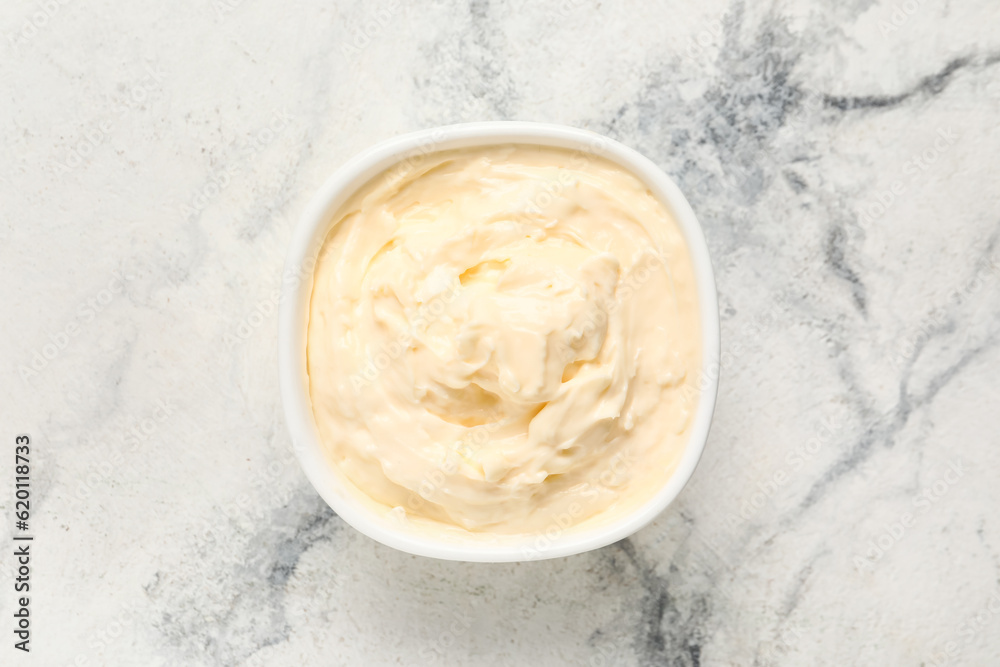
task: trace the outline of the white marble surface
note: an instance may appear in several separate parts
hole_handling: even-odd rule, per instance
[[[0,6],[1,161],[0,166],[0,435],[2,439],[0,601],[3,665],[1000,665],[1000,387],[1000,8],[995,1],[565,2],[383,3],[250,0],[150,3],[9,0]],[[274,296],[287,241],[306,200],[333,169],[373,142],[416,128],[479,119],[543,120],[602,131],[647,154],[679,182],[702,220],[717,271],[726,351],[717,415],[704,460],[677,504],[632,539],[584,556],[518,565],[450,564],[400,554],[359,535],[324,506],[291,457],[277,389]],[[33,653],[15,654],[11,632],[12,437],[24,431],[34,437]]]

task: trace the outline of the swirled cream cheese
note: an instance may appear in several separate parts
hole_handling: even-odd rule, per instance
[[[631,172],[594,155],[538,146],[507,145],[427,154],[400,163],[369,182],[340,209],[317,260],[309,316],[307,348],[310,393],[319,433],[340,472],[380,507],[407,522],[491,534],[536,533],[622,512],[650,498],[667,481],[686,444],[696,400],[680,391],[686,378],[695,377],[701,360],[698,306],[692,264],[679,229],[661,202]]]

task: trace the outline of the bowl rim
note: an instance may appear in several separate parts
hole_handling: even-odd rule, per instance
[[[305,208],[293,232],[281,280],[278,331],[278,371],[285,416],[295,455],[314,488],[336,513],[359,532],[383,544],[410,554],[440,559],[473,562],[515,562],[564,557],[603,547],[628,537],[650,523],[673,502],[690,479],[705,449],[717,398],[721,336],[715,280],[707,245],[695,213],[677,185],[653,161],[613,139],[587,130],[556,124],[514,121],[484,121],[430,128],[383,140],[349,159],[324,182]],[[316,257],[330,229],[332,216],[355,190],[394,164],[444,150],[503,144],[529,144],[587,151],[621,165],[640,179],[673,215],[690,253],[696,282],[701,329],[702,361],[698,383],[698,402],[687,444],[675,469],[652,498],[614,521],[587,529],[561,532],[542,544],[537,534],[527,534],[502,544],[453,542],[436,539],[431,535],[393,529],[386,521],[377,518],[372,508],[346,489],[326,454],[315,425],[309,393],[306,360],[306,336]]]

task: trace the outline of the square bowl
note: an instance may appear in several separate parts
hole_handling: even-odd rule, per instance
[[[349,160],[327,180],[310,202],[294,232],[283,273],[279,319],[278,353],[280,386],[287,423],[296,456],[311,483],[333,510],[351,526],[377,541],[407,553],[441,559],[477,562],[515,562],[567,556],[599,548],[628,537],[649,523],[674,500],[691,477],[705,447],[716,400],[719,375],[720,333],[715,281],[704,236],[692,208],[674,182],[649,159],[612,139],[589,131],[558,125],[523,122],[478,122],[429,129],[400,136],[378,144]],[[594,526],[510,536],[479,535],[479,539],[454,539],[407,529],[354,486],[332,462],[319,436],[311,404],[306,354],[309,311],[316,258],[333,225],[333,216],[354,192],[393,165],[445,150],[491,146],[504,144],[538,145],[586,152],[614,162],[641,180],[672,215],[684,239],[694,269],[701,329],[701,369],[697,379],[698,403],[691,424],[690,436],[676,467],[650,499],[624,515]]]

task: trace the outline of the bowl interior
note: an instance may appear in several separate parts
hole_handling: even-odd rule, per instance
[[[355,528],[377,541],[408,553],[450,560],[497,562],[532,560],[566,556],[608,545],[626,537],[648,524],[677,496],[694,471],[705,445],[715,404],[718,380],[720,339],[716,289],[708,251],[696,215],[679,189],[656,165],[638,153],[606,137],[588,131],[557,125],[515,122],[484,122],[442,127],[404,135],[379,144],[349,160],[323,186],[310,203],[294,233],[282,279],[282,295],[279,316],[279,373],[286,419],[295,452],[309,480],[334,511]],[[359,494],[327,458],[313,418],[306,367],[306,338],[315,259],[331,227],[333,215],[355,190],[394,164],[438,151],[509,143],[533,144],[583,151],[619,164],[643,181],[673,216],[687,244],[696,276],[702,339],[702,363],[698,404],[692,423],[690,438],[673,474],[664,480],[664,485],[648,502],[612,523],[579,530],[569,529],[540,539],[536,534],[491,540],[444,540],[402,529]]]

